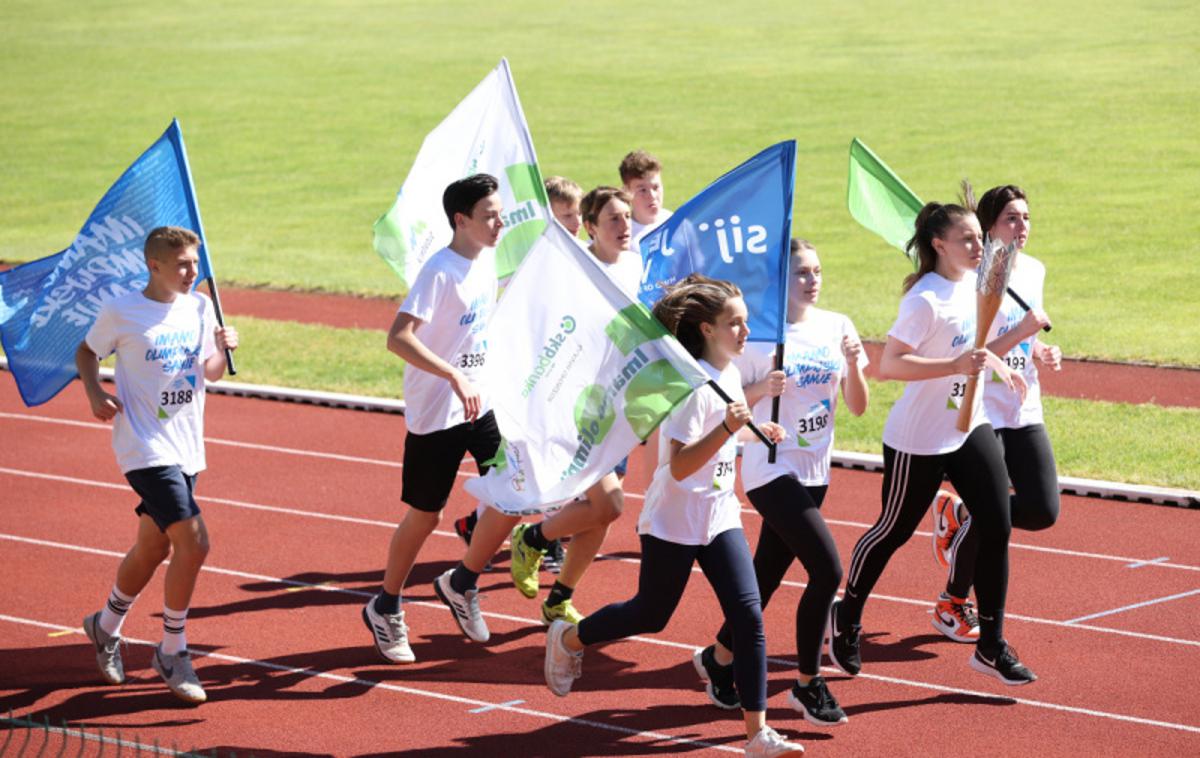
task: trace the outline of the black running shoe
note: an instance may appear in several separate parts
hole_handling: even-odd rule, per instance
[[[1019,661],[1015,650],[1005,642],[998,651],[985,651],[978,645],[969,663],[971,667],[977,671],[995,677],[1005,684],[1015,686],[1031,683],[1037,680],[1037,676],[1027,667]]]
[[[469,547],[473,534],[474,526],[472,522],[472,518],[474,514],[455,520],[453,526],[455,532]],[[486,572],[491,570],[492,566],[491,559],[485,565],[483,570]]]
[[[547,570],[556,575],[560,572],[565,556],[565,552],[561,541],[557,540],[551,540],[542,561],[542,568]]]
[[[715,659],[715,646],[711,645],[703,649],[695,651],[692,659],[697,672],[706,683],[705,690],[711,702],[719,708],[731,710],[740,708],[741,703],[733,679],[733,665],[721,666]]]
[[[815,676],[806,687],[794,682],[788,700],[789,705],[796,711],[802,713],[806,721],[817,726],[834,726],[847,723],[848,719],[846,715],[830,692],[823,677]]]
[[[454,521],[454,531],[469,547],[474,529],[470,526],[469,517],[463,517]]]
[[[851,676],[855,676],[861,671],[861,658],[860,654],[861,636],[862,625],[849,625],[845,628],[839,623],[838,616],[841,601],[835,601],[831,606],[827,623],[826,636],[829,641],[828,651],[830,659],[838,669]]]

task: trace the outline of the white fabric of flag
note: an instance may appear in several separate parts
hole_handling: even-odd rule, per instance
[[[497,248],[497,272],[500,279],[510,275],[545,228],[550,213],[532,142],[507,60],[502,58],[498,66],[483,79],[425,139],[391,209],[374,223],[374,248],[398,275],[407,291],[427,258],[449,243],[453,234],[442,205],[443,192],[450,183],[476,173],[489,173],[499,180],[505,226]]]
[[[466,482],[467,491],[482,501],[513,515],[541,512],[572,500],[610,471],[682,401],[710,378],[672,335],[640,303],[627,296],[590,253],[555,220],[531,249],[501,298],[489,324],[488,353],[484,377],[504,442],[488,475]]]

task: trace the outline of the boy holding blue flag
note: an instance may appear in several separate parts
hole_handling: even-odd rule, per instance
[[[200,238],[192,231],[177,227],[158,227],[149,233],[143,250],[150,279],[144,289],[106,301],[76,352],[76,365],[95,418],[113,422],[113,447],[121,470],[141,501],[135,510],[140,519],[136,541],[119,567],[115,584],[103,609],[83,619],[83,629],[95,647],[100,674],[111,684],[121,684],[125,678],[119,645],[121,626],[126,613],[168,554],[171,558],[164,581],[163,641],[155,649],[152,665],[178,698],[194,705],[206,701],[206,695],[192,667],[185,637],[185,622],[196,580],[209,548],[208,534],[193,495],[196,477],[205,467],[203,420],[206,381],[218,381],[227,370],[225,351],[237,348],[238,336],[235,328],[219,326],[209,297],[191,290],[200,270]],[[99,381],[99,359],[116,353],[116,395],[105,392]]]

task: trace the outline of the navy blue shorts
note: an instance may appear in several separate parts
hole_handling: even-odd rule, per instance
[[[192,518],[200,514],[193,493],[197,474],[185,475],[179,466],[173,465],[131,470],[124,475],[135,491],[142,499],[134,512],[148,515],[163,533],[172,524]]]

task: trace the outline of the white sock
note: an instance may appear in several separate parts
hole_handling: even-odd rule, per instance
[[[129,596],[121,592],[114,584],[107,602],[100,612],[99,625],[104,632],[110,636],[118,635],[128,610],[136,599],[136,596]]]
[[[170,655],[177,654],[187,648],[185,628],[187,609],[179,611],[164,607],[163,622],[164,638],[161,646],[163,654]]]

